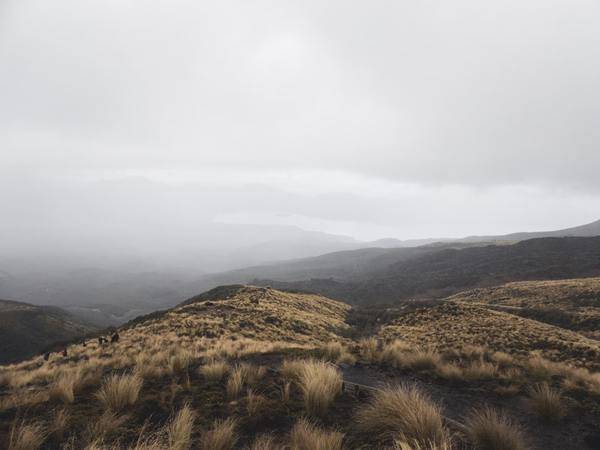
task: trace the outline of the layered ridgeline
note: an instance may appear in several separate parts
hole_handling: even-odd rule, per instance
[[[222,449],[239,448],[274,449],[288,446],[294,449],[391,448],[484,448],[484,442],[492,442],[495,448],[592,449],[599,436],[600,376],[594,373],[600,356],[598,342],[564,329],[477,304],[454,300],[438,301],[424,308],[358,309],[318,295],[280,291],[272,288],[237,285],[221,287],[192,298],[172,309],[141,317],[120,328],[118,342],[102,345],[96,340],[69,345],[66,356],[54,353],[47,362],[41,356],[12,366],[0,367],[0,442],[9,442],[12,448],[46,448],[127,449]]]
[[[456,244],[442,244],[413,248],[382,249],[378,248],[333,253],[317,257],[230,272],[205,278],[198,284],[205,288],[217,284],[237,282],[263,285],[314,292],[333,298],[356,304],[390,303],[411,298],[441,298],[470,288],[496,285],[511,281],[534,280],[545,280],[600,276],[600,237],[569,237],[565,238],[546,238],[494,245]]]
[[[48,306],[39,306],[13,301],[0,300],[0,364],[9,363],[31,357],[45,350],[50,350],[53,346],[63,342],[67,342],[97,330],[94,326],[84,322],[60,308]]]

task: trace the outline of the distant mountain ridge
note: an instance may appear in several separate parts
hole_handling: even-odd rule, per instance
[[[475,242],[480,241],[503,240],[516,241],[548,237],[587,237],[600,236],[600,220],[595,221],[584,225],[557,230],[536,232],[518,232],[504,235],[494,236],[470,236],[463,239],[461,241]]]
[[[86,334],[96,331],[95,327],[81,321],[67,312],[57,307],[51,306],[37,306],[16,301],[0,300],[0,364],[10,363],[34,356],[56,344],[73,340]]]
[[[569,237],[565,238],[541,238],[500,245],[450,244],[412,248],[383,249],[377,248],[335,253],[273,265],[250,268],[221,274],[202,280],[198,287],[205,290],[220,284],[247,283],[308,291],[356,304],[387,303],[413,298],[439,298],[470,288],[496,285],[510,281],[555,279],[600,276],[600,237]]]

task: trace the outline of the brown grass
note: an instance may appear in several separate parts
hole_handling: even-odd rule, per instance
[[[303,396],[304,404],[306,411],[310,414],[316,416],[324,416],[327,411],[334,401],[337,395],[341,392],[342,384],[342,378],[340,373],[335,366],[323,361],[309,360],[305,360],[294,366],[298,372],[295,377]]]
[[[167,427],[167,433],[169,450],[187,450],[190,448],[192,441],[192,435],[195,419],[195,412],[186,404],[176,414]]]
[[[75,396],[75,392],[83,378],[81,370],[70,370],[70,371],[62,373],[56,381],[50,386],[49,393],[50,399],[61,401],[66,404],[73,403]]]
[[[290,437],[290,445],[292,450],[341,450],[344,435],[336,431],[329,431],[319,428],[310,422],[304,419],[300,419],[292,429]]]
[[[376,392],[370,402],[359,410],[356,416],[356,422],[360,431],[373,435],[380,439],[397,439],[402,441],[427,445],[431,443],[440,444],[447,441],[448,434],[443,424],[440,407],[434,403],[423,393],[414,386],[399,386],[397,387],[388,387],[383,390]]]
[[[28,423],[23,420],[20,421],[16,421],[11,425],[9,435],[8,450],[37,450],[43,443],[47,437],[48,433],[46,429],[41,423],[31,422]]]
[[[212,361],[204,365],[199,368],[199,372],[204,376],[206,380],[213,381],[219,381],[223,379],[230,369],[230,366],[226,362],[222,361]]]
[[[246,372],[242,366],[236,366],[231,372],[228,379],[226,387],[228,398],[232,399],[237,398],[240,394],[242,390],[244,385]]]
[[[215,421],[212,429],[204,433],[201,438],[200,447],[204,450],[230,450],[234,447],[238,439],[236,429],[237,425],[234,419],[229,418],[223,421]]]
[[[469,439],[474,446],[480,450],[523,450],[527,449],[523,435],[519,427],[513,423],[510,419],[490,408],[484,408],[473,412],[466,420],[466,432]]]
[[[359,340],[358,344],[359,350],[359,354],[362,359],[368,362],[375,362],[379,359],[378,344],[377,340],[372,337],[370,338],[364,338]]]
[[[121,431],[123,426],[130,417],[127,415],[118,415],[114,412],[109,410],[103,413],[100,417],[91,421],[87,428],[87,441],[97,440],[95,441],[101,440],[100,441],[113,435],[117,434]]]
[[[109,409],[113,411],[122,411],[128,406],[132,405],[137,401],[142,385],[142,380],[136,375],[116,375],[114,374],[106,378],[101,388],[96,395],[101,402]]]
[[[564,399],[559,391],[550,387],[546,382],[532,387],[529,391],[529,402],[532,409],[544,420],[548,422],[556,422],[563,418],[566,414],[566,409],[564,405]]]
[[[280,450],[283,446],[278,445],[274,437],[268,434],[264,434],[257,437],[250,448],[250,450]]]

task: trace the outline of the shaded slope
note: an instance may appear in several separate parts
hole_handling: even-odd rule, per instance
[[[320,293],[329,297],[360,304],[387,303],[414,297],[419,298],[443,297],[473,287],[491,286],[511,281],[574,278],[600,275],[600,237],[587,238],[549,238],[528,240],[511,245],[490,245],[482,247],[432,249],[431,247],[415,250],[411,256],[394,261],[391,253],[376,257],[369,266],[358,268],[352,276],[338,275],[327,279],[323,277],[292,281],[284,281],[280,279],[262,279],[259,284],[270,284],[281,287],[302,289]]]
[[[0,300],[0,364],[12,362],[30,357],[58,343],[72,340],[95,330],[93,326],[82,322],[67,312],[55,307],[36,306],[19,302]]]

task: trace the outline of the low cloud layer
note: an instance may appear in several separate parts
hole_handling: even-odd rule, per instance
[[[417,2],[216,2],[173,1],[7,0],[0,5],[0,190],[2,245],[17,251],[23,245],[94,243],[118,245],[137,239],[143,248],[169,229],[172,237],[159,245],[180,248],[198,237],[192,230],[210,223],[290,224],[359,238],[453,236],[558,228],[595,220],[600,202],[600,127],[600,3],[592,1]]]

